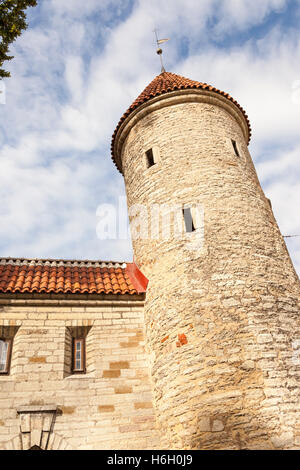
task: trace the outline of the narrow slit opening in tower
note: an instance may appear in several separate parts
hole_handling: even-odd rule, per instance
[[[146,152],[146,158],[147,168],[149,168],[153,166],[155,164],[153,152],[152,148],[147,151]]]
[[[234,140],[232,140],[232,144],[236,155],[238,157],[240,157],[240,154],[237,146],[237,142]]]
[[[191,211],[191,208],[184,208],[183,210],[183,214],[185,225],[186,231],[187,233],[191,233],[195,231],[195,228]]]

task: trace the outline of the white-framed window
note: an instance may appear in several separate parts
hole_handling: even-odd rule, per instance
[[[9,372],[10,366],[11,352],[12,340],[10,339],[0,338],[0,374],[8,374]]]
[[[73,338],[73,353],[72,368],[72,372],[75,373],[85,373],[85,366],[86,362],[85,355],[85,338]]]

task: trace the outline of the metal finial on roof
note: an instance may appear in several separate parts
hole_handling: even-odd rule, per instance
[[[155,29],[154,32],[155,32],[157,47],[157,53],[160,57],[161,65],[161,73],[167,72],[166,71],[163,64],[162,55],[163,52],[160,46],[160,44],[164,44],[163,43],[168,41],[170,39],[158,39],[157,29]]]

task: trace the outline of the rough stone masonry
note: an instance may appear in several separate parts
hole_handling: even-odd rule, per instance
[[[124,175],[129,209],[137,204],[146,209],[145,223],[154,209],[181,207],[181,222],[184,229],[184,208],[190,208],[193,225],[179,237],[175,235],[176,217],[170,212],[170,236],[166,237],[160,222],[157,236],[133,237],[134,261],[131,267],[100,266],[98,261],[0,260],[0,336],[2,350],[1,365],[8,362],[4,347],[10,346],[10,370],[0,374],[0,449],[300,449],[299,383],[300,375],[299,281],[270,206],[261,188],[248,149],[249,123],[243,110],[231,97],[209,86],[169,73],[161,73],[142,93],[121,119],[113,137],[113,160]],[[80,374],[72,372],[72,351],[74,339],[84,337],[86,352],[86,369]],[[130,276],[138,267],[149,280],[146,295],[141,274],[136,278]],[[193,206],[200,206],[203,218],[194,219]],[[138,215],[129,217],[134,234]]]
[[[295,360],[295,345],[300,338],[299,300],[300,284],[270,205],[261,188],[247,146],[249,134],[245,117],[236,104],[213,91],[200,89],[172,89],[152,97],[126,116],[115,137],[114,156],[124,174],[129,208],[137,204],[146,205],[149,215],[154,204],[186,205],[201,204],[204,211],[204,242],[191,252],[189,243],[203,227],[197,227],[194,232],[185,234],[182,238],[133,239],[135,262],[149,280],[145,308],[145,320],[154,392],[154,401],[163,447],[181,449],[294,449],[300,448],[299,378],[299,361]],[[160,157],[148,168],[144,156],[152,147]]]

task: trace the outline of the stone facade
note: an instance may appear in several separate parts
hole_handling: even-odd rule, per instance
[[[300,285],[270,205],[261,188],[247,147],[248,131],[245,118],[235,104],[209,91],[197,90],[178,90],[151,99],[128,116],[122,124],[116,137],[115,154],[121,156],[129,208],[138,204],[146,207],[149,227],[152,208],[156,205],[166,204],[183,207],[200,204],[204,212],[204,220],[193,233],[187,233],[179,239],[175,236],[154,238],[134,236],[133,244],[136,263],[149,280],[145,309],[145,320],[154,391],[154,400],[163,447],[181,449],[294,449],[300,447],[299,379],[299,361],[295,360],[295,348],[300,338],[299,303]],[[145,161],[147,151],[152,148],[161,156],[149,169]],[[131,225],[136,230],[136,216],[131,216]],[[171,227],[176,223],[170,215]]]
[[[143,295],[129,296],[103,296],[102,300],[85,296],[39,296],[35,298],[2,295],[0,301],[0,323],[1,335],[13,337],[13,351],[9,375],[0,375],[0,449],[27,449],[37,446],[43,449],[136,449],[159,448],[160,444],[153,411],[148,362],[144,347]],[[86,375],[71,374],[70,336],[78,329],[86,329]]]
[[[113,159],[125,178],[135,258],[138,267],[149,280],[146,297],[139,288],[145,282],[141,274],[133,292],[126,283],[135,267],[123,272],[123,278],[106,279],[96,272],[94,278],[82,272],[60,274],[55,269],[50,275],[21,270],[16,275],[10,267],[3,282],[13,293],[0,293],[0,337],[13,339],[10,375],[0,375],[0,449],[300,449],[300,331],[299,310],[300,284],[272,211],[271,204],[262,191],[247,146],[249,139],[249,124],[243,110],[228,96],[205,85],[168,74],[161,74],[121,119],[113,137]],[[73,374],[71,368],[71,343],[79,335],[86,337],[86,374]],[[52,294],[35,293],[39,288],[46,289],[96,289],[101,285],[111,293],[116,285],[120,295]],[[190,208],[194,226],[189,234],[185,227],[183,212],[185,207]],[[184,230],[180,237],[174,230],[179,226]],[[22,293],[22,285],[32,293]],[[194,217],[198,206],[201,217]]]

